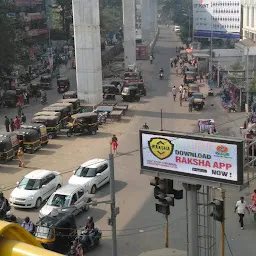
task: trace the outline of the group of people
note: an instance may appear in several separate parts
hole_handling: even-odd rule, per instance
[[[14,119],[12,118],[9,119],[6,115],[5,118],[5,120],[4,125],[5,123],[6,132],[12,132],[21,128],[21,124],[27,123],[26,122],[26,117],[24,113],[21,113],[21,117],[17,116]]]

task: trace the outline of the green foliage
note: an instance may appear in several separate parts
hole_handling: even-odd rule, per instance
[[[249,90],[251,92],[256,92],[256,75],[255,73],[251,82],[251,84]]]
[[[240,62],[236,62],[238,63],[235,63],[230,66],[232,70],[236,71],[240,71],[244,69],[244,65]]]
[[[115,31],[121,27],[122,25],[122,9],[120,8],[105,8],[101,10],[100,15],[100,21],[101,33],[107,34],[107,33]]]

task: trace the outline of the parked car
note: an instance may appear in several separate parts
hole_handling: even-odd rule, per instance
[[[42,202],[51,196],[53,192],[54,192],[62,186],[62,178],[59,172],[47,170],[35,170],[25,175],[23,179],[19,182],[17,182],[17,186],[12,192],[9,199],[10,203],[13,207],[22,208],[40,208]]]
[[[85,188],[82,186],[67,184],[66,184],[51,195],[47,202],[42,208],[39,213],[39,217],[40,219],[45,216],[50,214],[52,211],[56,211],[60,210],[62,211],[66,211],[74,215],[78,214],[79,212],[86,211],[89,209],[89,205],[86,204],[91,201],[91,200],[86,192]]]
[[[87,192],[91,194],[95,194],[97,190],[98,189],[102,186],[110,181],[110,174],[108,160],[104,159],[93,159],[91,160],[86,162],[81,165],[74,173],[70,178],[68,182],[70,184],[82,185],[82,186],[86,188]]]

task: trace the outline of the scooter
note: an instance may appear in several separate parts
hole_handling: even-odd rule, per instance
[[[160,73],[159,78],[160,76],[160,80],[162,80],[164,76],[163,73]]]

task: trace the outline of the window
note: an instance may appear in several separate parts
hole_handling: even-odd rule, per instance
[[[82,189],[77,192],[78,199],[82,197],[84,194],[84,190]]]
[[[71,201],[71,205],[74,205],[75,203],[78,199],[77,198],[77,194],[74,194],[72,197]]]

